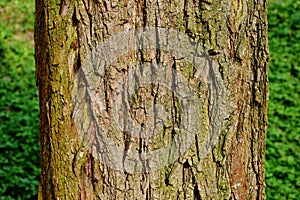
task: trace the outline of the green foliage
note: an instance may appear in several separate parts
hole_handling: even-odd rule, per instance
[[[278,1],[272,0],[269,6],[269,41],[271,57],[270,70],[269,76],[270,86],[269,117],[269,122],[266,157],[267,158],[266,167],[266,171],[267,195],[268,199],[298,199],[300,195],[300,132],[300,53],[300,0],[292,0]]]
[[[0,25],[0,117],[0,199],[6,200],[13,199],[37,199],[37,194],[40,174],[39,151],[39,138],[38,134],[39,128],[39,110],[37,96],[37,90],[35,84],[33,37],[33,25],[34,1],[0,1],[0,16],[1,20]]]

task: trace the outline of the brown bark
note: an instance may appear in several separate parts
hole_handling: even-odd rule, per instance
[[[39,91],[41,128],[40,133],[42,164],[42,172],[39,199],[265,199],[264,164],[266,127],[267,123],[268,81],[267,76],[269,58],[267,40],[267,2],[263,0],[201,1],[186,0],[164,1],[110,1],[66,0],[62,1],[52,0],[36,0],[35,44],[36,54],[36,74]],[[147,126],[147,114],[152,104],[160,103],[165,106],[166,116],[165,129],[152,140],[145,137],[135,137],[124,132],[110,130],[115,106],[113,99],[114,89],[117,81],[127,77],[131,66],[145,66],[153,64],[164,66],[172,72],[180,72],[195,91],[195,96],[199,122],[202,128],[193,134],[193,141],[190,147],[167,165],[154,171],[148,170],[149,166],[141,165],[142,170],[118,170],[104,162],[93,153],[93,146],[104,145],[96,131],[97,126],[88,123],[89,133],[80,132],[74,112],[75,107],[82,109],[81,117],[85,117],[90,122],[97,122],[112,141],[126,152],[130,150],[142,153],[161,147],[163,142],[170,141],[179,134],[174,132],[179,125],[182,113],[178,98],[167,89],[160,89],[156,84],[138,88],[131,96],[131,100],[124,103],[130,109],[120,108],[141,126]],[[104,41],[119,33],[141,30],[146,27],[158,27],[177,31],[197,42],[204,52],[203,59],[214,64],[207,71],[196,77],[195,66],[178,55],[159,49],[138,50],[137,52],[128,52],[105,68],[103,75],[99,75],[99,89],[95,89],[104,105],[105,110],[98,113],[97,119],[91,120],[93,109],[86,109],[83,104],[74,104],[74,87],[81,95],[83,90],[78,82],[79,73],[83,73],[83,78],[87,76],[82,70],[87,66],[86,61],[92,51]],[[203,141],[208,133],[212,132],[210,124],[221,123],[217,142],[203,154]],[[225,91],[222,97],[225,111],[223,115],[211,93]],[[205,79],[215,73],[219,78],[213,85],[207,86]],[[124,161],[130,156],[125,153]],[[175,75],[172,80],[177,81]],[[126,126],[126,120],[122,125]],[[86,145],[86,139],[90,145]]]

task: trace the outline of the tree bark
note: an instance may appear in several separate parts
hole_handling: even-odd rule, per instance
[[[40,137],[42,162],[42,170],[39,199],[265,199],[264,165],[267,118],[268,86],[267,74],[269,57],[267,39],[267,2],[263,0],[202,1],[184,0],[165,1],[63,0],[36,0],[35,42],[36,58],[36,72],[40,106]],[[130,34],[147,32],[154,34],[155,44],[154,48],[136,48],[116,58],[99,47],[119,34],[127,41]],[[141,158],[139,165],[133,165],[130,160],[131,154],[142,155],[160,148],[169,143],[167,162],[154,168]],[[172,41],[173,33],[187,38],[192,45],[194,51],[200,50],[201,56],[173,48],[171,52],[163,49],[162,33]],[[191,90],[195,110],[184,112],[182,95],[176,95],[172,86],[179,87],[182,78]],[[122,149],[121,164],[114,165],[104,159],[112,159],[113,154],[99,154],[99,149],[108,144],[105,139],[110,139],[117,149]],[[170,88],[159,85],[159,81],[145,78],[148,72],[142,71],[147,68],[157,70],[164,68],[164,77],[170,77]],[[192,132],[192,142],[187,148],[176,140],[182,135],[180,131],[183,126],[193,127],[194,122],[196,127]],[[99,64],[99,74],[95,73],[97,88],[90,88],[88,81],[94,80],[88,70],[95,62]],[[127,88],[119,92],[127,97],[117,96],[119,88],[130,81],[130,75],[134,76],[134,92]],[[197,55],[204,62],[208,63],[197,76]],[[157,105],[164,106],[164,120],[156,116],[163,109]],[[189,118],[184,126],[183,119],[192,112],[194,121]],[[141,130],[128,128],[130,122]],[[93,107],[90,103],[98,99],[100,103]],[[156,134],[148,136],[142,133],[149,133],[150,128]],[[161,78],[149,71],[151,78]],[[119,43],[119,47],[131,49],[126,45]],[[139,135],[129,134],[125,131],[134,131]],[[116,59],[112,61],[104,60],[108,57]],[[149,81],[142,85],[143,77]],[[154,122],[154,129],[147,117]],[[102,55],[101,60],[92,57]],[[216,142],[204,143],[208,139]]]

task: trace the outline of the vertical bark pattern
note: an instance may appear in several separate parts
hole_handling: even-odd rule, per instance
[[[267,120],[268,83],[267,76],[268,63],[267,28],[267,2],[263,0],[200,1],[188,0],[155,0],[151,1],[141,0],[130,1],[102,0],[62,0],[36,0],[36,27],[35,36],[37,85],[39,89],[41,113],[41,128],[40,133],[42,161],[42,175],[39,199],[238,199],[265,199],[264,166],[265,139]],[[98,161],[92,154],[90,149],[83,148],[83,136],[77,133],[74,123],[71,92],[75,78],[85,59],[92,49],[109,37],[124,31],[139,29],[145,27],[157,27],[176,30],[189,36],[203,47],[210,58],[218,64],[223,83],[218,86],[229,91],[226,107],[229,113],[218,141],[209,154],[203,158],[198,158],[202,133],[196,134],[194,143],[189,150],[173,163],[154,173],[132,173],[115,170]],[[160,50],[132,52],[106,68],[105,75],[101,80],[103,88],[99,90],[99,98],[106,102],[107,117],[100,117],[103,123],[110,123],[110,111],[115,80],[125,76],[129,65],[162,64],[181,70],[188,80],[193,80],[193,67],[179,59]],[[138,90],[132,98],[133,117],[141,123],[146,123],[141,107],[149,108],[148,102],[159,101],[169,105],[170,127],[175,127],[178,119],[176,101],[171,94],[163,96],[155,86]],[[143,139],[115,133],[116,143],[126,149],[131,148],[143,151],[143,148],[159,147],[159,140],[153,143]],[[198,85],[199,103],[203,105],[203,112],[198,114],[205,118],[209,113],[208,89],[200,84],[202,80],[197,80]],[[168,140],[172,135],[172,128],[166,129],[159,139]],[[203,133],[208,130],[204,121]],[[148,94],[152,93],[156,94],[157,99]]]

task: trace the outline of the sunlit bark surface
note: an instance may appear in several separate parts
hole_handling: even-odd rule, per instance
[[[267,41],[267,4],[265,0],[200,1],[186,0],[159,1],[63,0],[36,0],[36,23],[35,36],[37,84],[39,89],[41,128],[40,133],[42,164],[42,172],[39,199],[203,199],[265,199],[264,163],[267,116],[268,87],[267,72],[269,59]],[[120,56],[103,54],[104,49],[95,50],[116,35],[125,34],[124,40],[130,41],[125,35],[145,30],[158,30],[157,35],[152,35],[156,42],[154,48],[147,48],[146,44],[141,48],[134,49]],[[201,52],[201,55],[182,53],[164,50],[161,46],[166,44],[160,36],[163,30],[170,30],[191,39],[186,48],[192,44],[191,52]],[[143,155],[161,148],[166,146],[169,152],[166,164],[153,167],[146,158],[136,166],[130,162],[131,155]],[[101,157],[97,151],[107,144],[101,135],[113,142],[117,150],[121,149],[122,154]],[[193,100],[190,109],[183,109],[184,97],[173,91],[179,88],[180,83],[185,83]],[[185,134],[180,131],[183,126],[191,131],[191,144],[187,148],[176,140]],[[122,158],[119,168],[104,161],[118,157]],[[87,70],[96,63],[99,68],[94,78]],[[160,77],[164,77],[170,86],[161,84]],[[119,47],[131,49],[129,45],[121,43]],[[92,79],[97,87],[91,88],[89,84]],[[102,55],[101,59],[91,58],[91,55]],[[100,101],[95,107],[88,103]],[[129,86],[125,87],[129,83],[133,84],[131,91]],[[175,37],[170,31],[170,40]],[[109,57],[116,60],[104,60]],[[200,57],[201,63],[195,60]],[[212,142],[206,142],[210,138]]]

